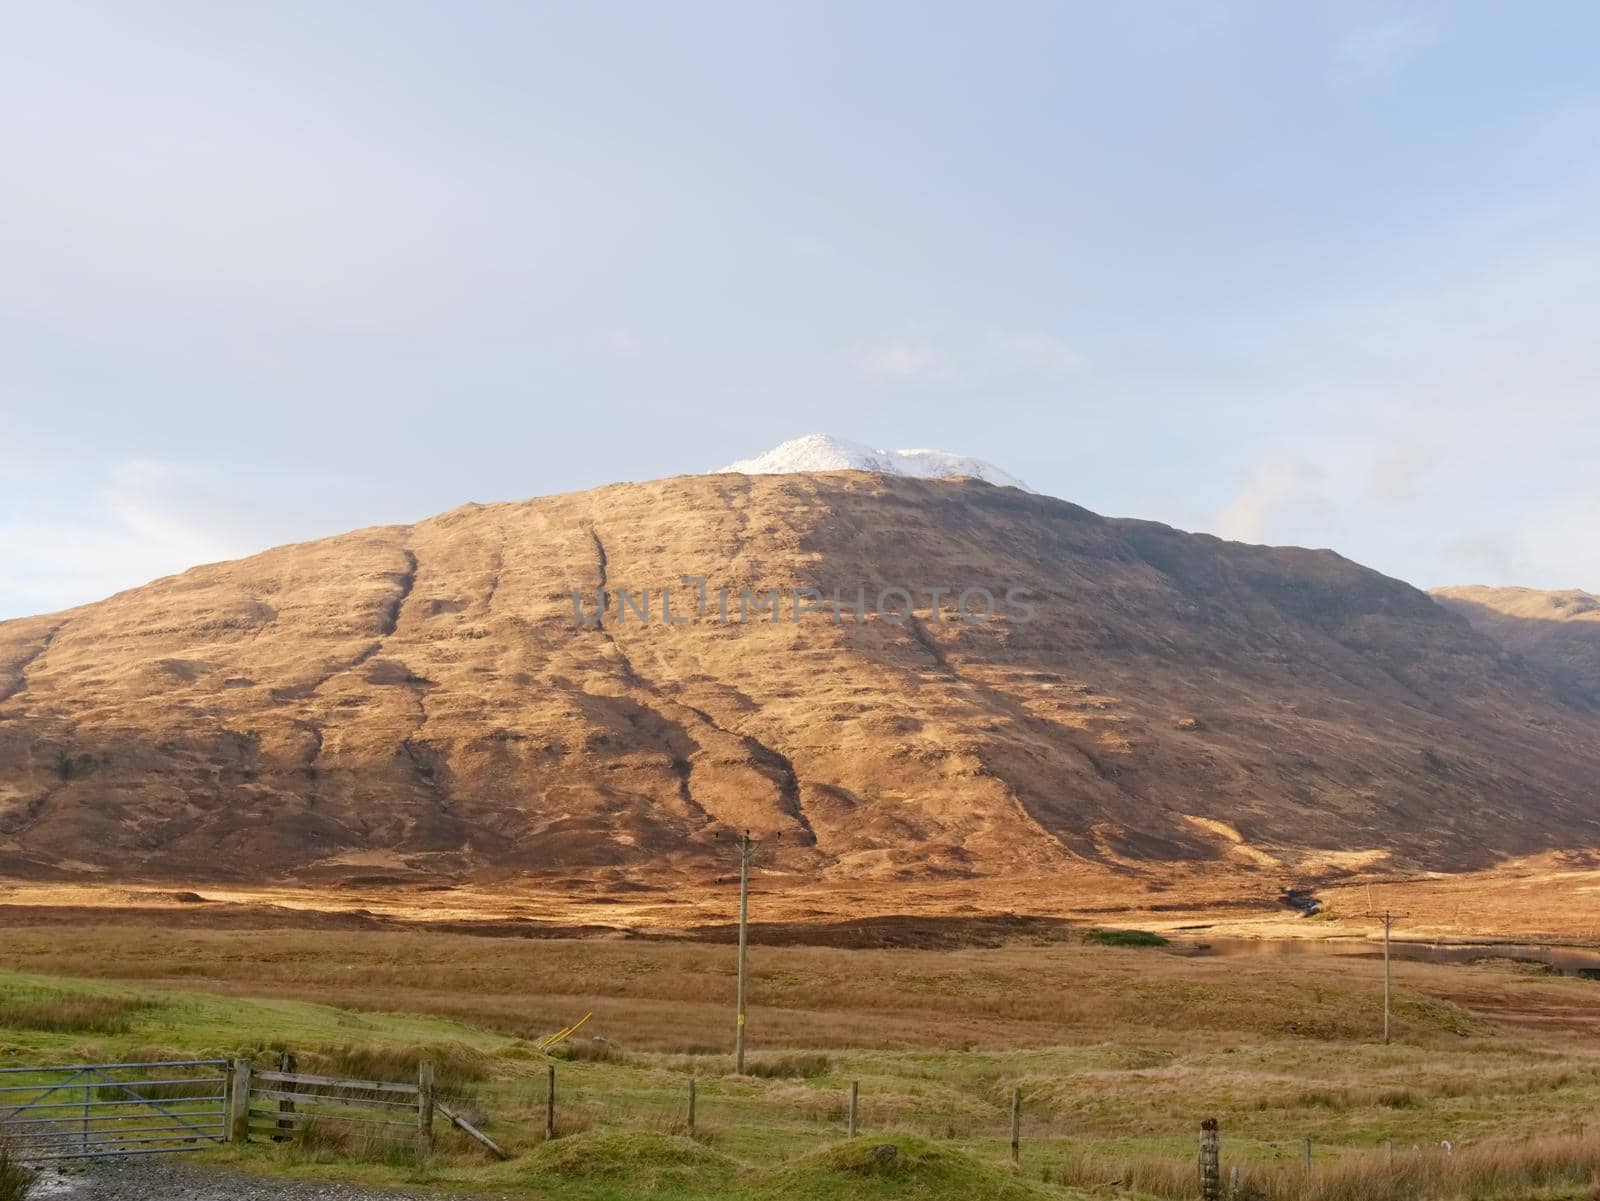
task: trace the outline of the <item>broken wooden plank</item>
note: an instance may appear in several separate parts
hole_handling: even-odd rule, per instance
[[[485,1147],[500,1160],[508,1160],[513,1157],[490,1138],[445,1104],[436,1100],[434,1106],[437,1112],[441,1113],[453,1124]]]

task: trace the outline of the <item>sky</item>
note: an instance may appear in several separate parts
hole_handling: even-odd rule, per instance
[[[1255,542],[1328,547],[1421,587],[1472,582],[1600,589],[1600,8],[1592,3],[1028,3],[405,3],[88,3],[0,5],[0,619],[76,605],[201,562],[451,508],[712,469],[804,433],[972,454],[1085,507]]]

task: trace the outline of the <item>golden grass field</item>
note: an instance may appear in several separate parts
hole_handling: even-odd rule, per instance
[[[725,942],[664,936],[660,930],[582,938],[500,937],[387,924],[346,909],[184,902],[146,892],[141,906],[53,908],[35,892],[12,894],[0,936],[0,966],[31,990],[109,988],[132,1000],[128,1028],[110,1036],[39,1033],[40,1004],[0,1013],[0,1054],[11,1064],[126,1050],[264,1054],[286,1043],[315,1058],[389,1044],[414,1059],[418,1043],[467,1049],[482,1062],[474,1088],[496,1134],[519,1155],[510,1165],[489,1165],[460,1145],[423,1171],[382,1157],[259,1149],[229,1154],[251,1168],[534,1197],[1071,1196],[1108,1194],[1191,1195],[1195,1128],[1203,1116],[1221,1119],[1227,1160],[1262,1197],[1581,1197],[1600,1158],[1600,984],[1501,958],[1454,966],[1396,960],[1393,1044],[1380,1045],[1381,960],[1374,955],[1297,954],[1191,958],[1169,949],[1095,946],[1084,939],[1089,922],[856,922],[854,945],[794,945],[795,931],[778,922],[768,929],[782,944],[752,946],[750,1042],[760,1077],[731,1076],[733,951]],[[1332,917],[1312,921],[1265,909],[1253,926],[1237,912],[1215,931],[1367,938],[1374,929],[1350,890],[1326,890]],[[868,1142],[896,1141],[917,1171],[863,1191],[842,1128],[845,1089],[857,1079]],[[561,1140],[542,1144],[543,1063],[527,1041],[592,1011],[595,1016],[561,1065]],[[1020,1169],[1004,1163],[1011,1089],[1024,1097],[1024,1150]],[[682,1139],[683,1090],[691,1073],[701,1081],[699,1141]],[[1472,900],[1436,880],[1422,897],[1444,916],[1466,911]],[[1505,896],[1540,885],[1509,874],[1498,884]],[[1305,1138],[1312,1139],[1315,1189],[1300,1168]],[[1194,913],[1162,909],[1146,915],[1181,925]],[[758,894],[757,914],[794,905]],[[444,902],[453,920],[468,920],[459,899]],[[929,945],[860,946],[887,939]],[[846,928],[817,935],[851,942]]]
[[[1325,857],[1304,870],[1220,863],[1147,865],[1136,872],[1085,862],[1045,877],[901,881],[889,889],[874,881],[820,881],[768,867],[757,867],[752,921],[772,940],[857,945],[869,940],[850,932],[862,923],[892,916],[916,920],[930,945],[948,945],[953,936],[939,933],[997,915],[1023,915],[1049,922],[1119,925],[1166,931],[1205,926],[1212,935],[1268,939],[1371,936],[1380,928],[1375,914],[1387,908],[1407,914],[1399,936],[1424,939],[1600,943],[1600,855],[1561,851],[1506,860],[1494,867],[1472,872],[1397,872],[1351,866],[1335,871]],[[701,875],[673,888],[619,887],[609,873],[477,884],[408,885],[352,879],[336,886],[119,883],[0,881],[0,913],[28,911],[37,922],[118,922],[159,915],[168,923],[203,929],[278,925],[452,929],[541,937],[563,933],[715,937],[736,915],[737,877],[731,872]],[[1309,922],[1282,901],[1290,888],[1313,892],[1335,922]]]

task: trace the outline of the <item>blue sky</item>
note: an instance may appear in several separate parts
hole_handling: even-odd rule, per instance
[[[84,602],[194,563],[456,506],[709,469],[804,432],[974,454],[1089,508],[1257,541],[1327,546],[1419,585],[1473,582],[1600,588],[1600,72],[1600,7],[1592,4],[739,4],[61,3],[6,8],[0,30],[0,618]]]

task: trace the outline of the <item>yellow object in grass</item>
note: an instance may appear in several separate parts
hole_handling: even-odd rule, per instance
[[[549,1051],[575,1033],[592,1017],[592,1012],[586,1014],[575,1023],[546,1037],[535,1044],[540,1051]]]

